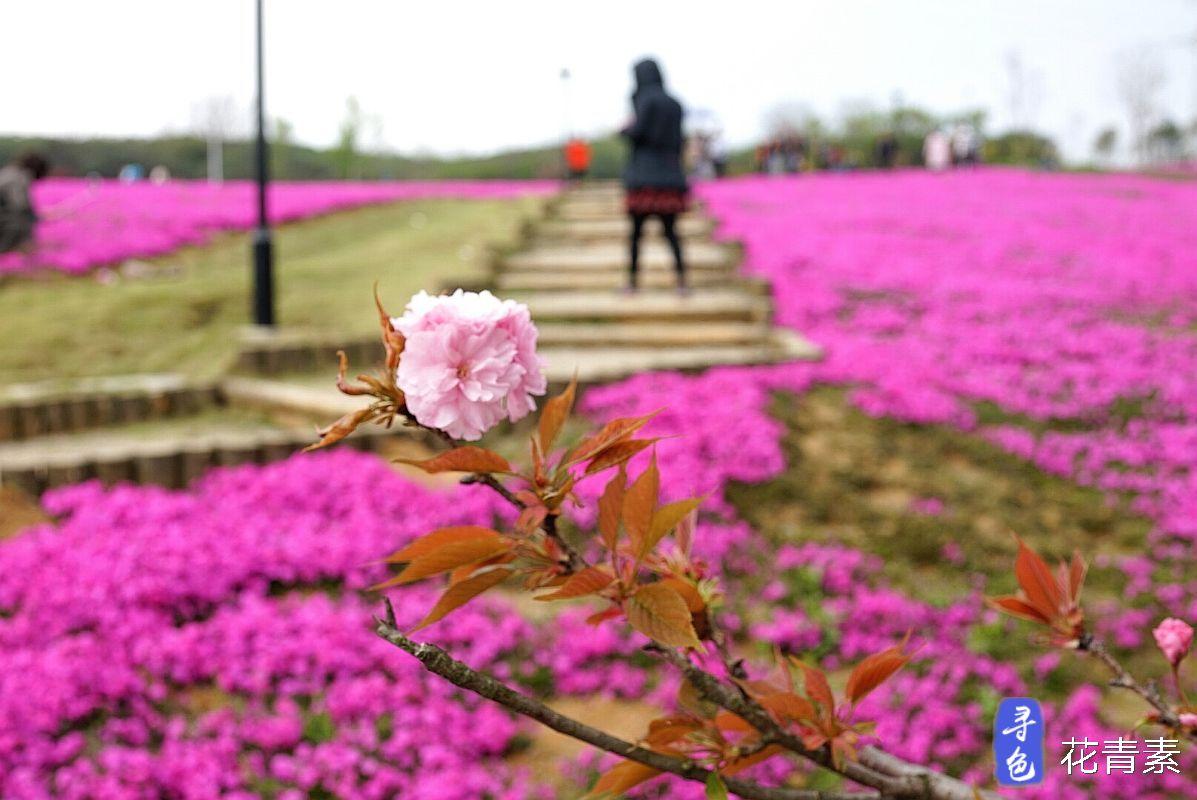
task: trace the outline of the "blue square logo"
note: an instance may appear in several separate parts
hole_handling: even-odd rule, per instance
[[[1001,699],[994,723],[994,741],[995,775],[998,785],[1005,787],[1031,786],[1041,783],[1044,777],[1044,725],[1041,707],[1035,699],[1018,697]]]

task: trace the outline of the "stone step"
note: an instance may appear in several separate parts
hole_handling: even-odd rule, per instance
[[[501,273],[494,281],[499,291],[552,291],[576,289],[615,291],[627,285],[629,276],[625,270],[608,270],[577,274],[560,272],[537,271]],[[708,270],[697,270],[687,274],[687,283],[694,287],[710,287],[729,286],[734,283],[734,276],[726,271]],[[676,286],[677,280],[673,269],[660,268],[642,271],[638,277],[638,285],[643,288],[670,288]]]
[[[109,425],[190,415],[214,405],[220,400],[214,383],[193,381],[177,374],[141,374],[10,385],[0,389],[0,442],[22,440],[46,435],[90,429]]]
[[[248,328],[243,331],[236,370],[243,373],[273,375],[284,373],[305,373],[332,370],[334,375],[338,363],[337,352],[344,350],[355,373],[374,367],[383,357],[383,350],[378,335],[339,335],[315,331],[293,330],[262,330]]]
[[[588,272],[605,269],[626,269],[629,259],[628,249],[625,244],[616,242],[601,242],[580,246],[543,246],[508,255],[500,263],[502,269],[517,271],[525,270],[576,271]],[[693,242],[683,247],[683,257],[688,269],[716,269],[731,270],[738,260],[738,251],[734,247],[706,242]],[[646,267],[660,265],[673,266],[673,256],[667,245],[661,241],[642,242],[640,254],[641,264]]]
[[[560,347],[541,348],[540,352],[546,363],[546,376],[551,384],[559,385],[568,382],[576,372],[580,384],[592,384],[621,379],[637,373],[664,370],[698,371],[721,365],[756,365],[795,360],[811,360],[821,357],[821,350],[813,344],[788,330],[775,330],[764,341],[749,345],[709,345],[666,347],[626,347],[603,349]]]
[[[770,336],[770,329],[763,323],[739,322],[629,322],[617,325],[598,323],[545,323],[540,325],[538,341],[541,348],[572,348],[664,347],[709,345],[748,345],[764,341]]]
[[[282,460],[316,440],[313,431],[284,429],[259,423],[252,424],[223,421],[210,421],[171,425],[163,423],[151,431],[118,429],[46,436],[33,441],[0,444],[0,485],[36,495],[55,487],[97,478],[107,485],[123,482],[159,485],[170,488],[183,488],[213,467]],[[346,440],[347,445],[373,451],[390,432],[370,425]]]
[[[556,321],[594,321],[611,322],[655,320],[684,321],[708,320],[741,321],[763,321],[769,319],[771,304],[769,298],[742,288],[697,288],[690,295],[682,296],[673,291],[643,290],[631,295],[607,291],[550,292],[512,292],[510,296],[527,304],[534,320],[539,324]]]

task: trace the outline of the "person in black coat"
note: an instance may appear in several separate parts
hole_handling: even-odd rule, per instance
[[[659,217],[674,258],[679,290],[686,292],[685,270],[681,247],[676,228],[677,216],[687,210],[689,203],[688,187],[681,160],[684,140],[682,132],[683,109],[679,102],[666,92],[660,68],[653,59],[643,59],[633,67],[636,86],[632,99],[634,119],[621,133],[629,140],[631,152],[623,177],[626,194],[626,207],[631,219],[629,291],[637,290],[640,240],[645,222],[651,216]]]
[[[26,153],[0,169],[0,253],[27,248],[32,244],[38,218],[32,202],[31,191],[33,184],[47,175],[49,166],[45,158],[36,153]]]

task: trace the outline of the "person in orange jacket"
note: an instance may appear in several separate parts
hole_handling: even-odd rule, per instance
[[[590,144],[581,138],[573,137],[566,144],[564,148],[564,154],[569,176],[572,180],[582,180],[587,174],[590,167],[592,152]]]

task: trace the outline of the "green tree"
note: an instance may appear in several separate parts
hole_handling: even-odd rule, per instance
[[[359,143],[363,125],[363,118],[360,105],[356,98],[352,96],[347,99],[346,115],[341,125],[337,146],[334,151],[334,159],[339,177],[346,179],[357,176],[357,163],[359,159]]]
[[[271,166],[273,177],[280,179],[288,179],[292,177],[292,151],[294,136],[294,127],[289,121],[281,117],[277,117],[274,121],[274,140],[271,152]]]
[[[1112,156],[1117,144],[1118,137],[1117,131],[1112,125],[1101,130],[1094,141],[1093,149],[1100,159],[1108,162]]]

